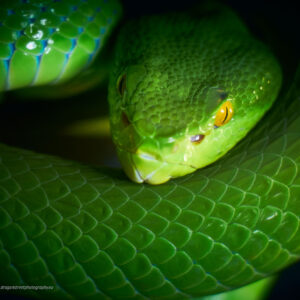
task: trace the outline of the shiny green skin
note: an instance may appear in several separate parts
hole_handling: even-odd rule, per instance
[[[202,170],[159,186],[131,183],[120,170],[109,170],[86,166],[54,157],[14,148],[0,144],[0,285],[39,285],[54,286],[54,290],[21,290],[22,294],[64,298],[70,297],[104,299],[114,298],[141,299],[147,298],[184,299],[227,291],[265,277],[298,260],[300,256],[300,231],[299,223],[300,207],[299,140],[300,118],[298,113],[300,104],[298,100],[300,79],[298,74],[295,84],[277,103],[272,111],[247,138],[218,162]]]
[[[120,17],[121,8],[117,0],[64,0],[60,1],[50,0],[6,0],[1,1],[0,20],[0,90],[9,90],[29,86],[64,82],[78,73],[88,66],[103,46],[112,29]]]
[[[98,169],[61,159],[1,145],[0,184],[1,283],[5,285],[55,285],[55,291],[39,291],[40,294],[63,297],[69,295],[86,299],[90,296],[99,299],[126,297],[130,299],[140,299],[144,297],[170,296],[165,299],[187,299],[191,296],[213,294],[244,285],[273,273],[298,260],[300,256],[300,228],[299,224],[300,204],[299,144],[300,126],[298,91],[294,90],[281,100],[257,128],[235,148],[215,164],[192,174],[157,186],[130,183],[121,170]]]
[[[214,162],[223,155],[245,136],[271,106],[277,96],[281,83],[281,72],[278,64],[268,48],[250,34],[244,24],[229,8],[214,4],[205,4],[188,12],[146,17],[125,24],[119,36],[115,53],[115,64],[111,76],[109,92],[110,111],[113,140],[117,146],[121,162],[127,174],[133,181],[160,184],[172,178],[185,175]],[[225,100],[232,103],[234,114],[229,123],[214,129],[216,113]],[[126,74],[126,91],[121,96],[117,88],[118,79]],[[191,143],[191,137],[199,134],[204,135],[204,140],[199,144]],[[124,114],[128,120],[124,123]]]

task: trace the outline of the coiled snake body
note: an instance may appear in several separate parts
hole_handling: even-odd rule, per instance
[[[136,182],[165,183],[157,186],[132,183],[120,172],[88,166],[0,144],[0,283],[4,286],[54,286],[52,290],[28,290],[21,293],[34,296],[115,299],[185,299],[228,291],[263,278],[298,260],[300,255],[299,202],[300,187],[299,164],[299,105],[298,76],[290,90],[254,130],[227,155],[216,163],[189,175],[168,181],[172,177],[185,175],[216,160],[236,144],[258,121],[275,100],[281,84],[281,72],[276,60],[265,46],[253,39],[239,19],[229,9],[204,6],[198,11],[143,18],[126,24],[119,35],[115,53],[115,65],[110,77],[109,96],[113,137],[126,173]],[[102,46],[120,16],[121,6],[117,1],[85,0],[18,0],[1,2],[0,21],[0,90],[65,81],[88,65]]]

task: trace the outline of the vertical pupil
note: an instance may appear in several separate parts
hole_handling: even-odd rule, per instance
[[[225,122],[228,116],[228,107],[226,105],[226,112],[225,117],[223,121],[223,124]]]
[[[233,111],[233,107],[230,101],[229,100],[224,103],[223,103],[216,114],[215,119],[215,123],[214,121],[215,128],[217,128],[226,124],[231,120],[234,112]]]

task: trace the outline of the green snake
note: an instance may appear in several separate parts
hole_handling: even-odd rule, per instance
[[[278,95],[282,77],[279,65],[269,49],[251,35],[239,18],[229,9],[218,4],[210,6],[206,3],[187,12],[145,17],[125,23],[117,38],[114,63],[110,76],[109,91],[110,119],[113,139],[117,146],[120,160],[127,175],[137,183],[130,182],[121,170],[102,169],[0,144],[0,285],[5,286],[52,286],[54,289],[32,289],[13,291],[33,297],[103,299],[186,299],[220,293],[220,299],[238,299],[238,291],[226,292],[266,277],[297,261],[300,255],[299,202],[300,187],[299,166],[299,72],[290,88],[249,135],[230,151],[257,123],[272,105]],[[118,1],[84,0],[13,0],[0,2],[0,91],[36,85],[63,83],[92,63],[121,16],[121,6]],[[224,154],[221,160],[209,166]],[[260,290],[260,281],[254,284]]]

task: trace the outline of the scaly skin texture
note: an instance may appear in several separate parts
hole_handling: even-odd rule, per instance
[[[76,74],[91,63],[95,55],[99,52],[120,16],[121,10],[119,3],[115,0],[106,1],[101,0],[5,0],[1,2],[0,17],[0,90],[9,90],[27,86],[47,84],[63,82]]]
[[[191,296],[212,294],[241,286],[271,274],[296,261],[300,256],[300,232],[299,221],[300,207],[299,138],[300,118],[298,112],[300,108],[299,90],[287,95],[246,139],[215,164],[185,177],[157,186],[130,183],[121,171],[102,170],[51,157],[1,145],[0,184],[0,239],[1,285],[53,285],[56,289],[49,291],[21,291],[25,293],[64,297],[70,295],[75,297],[105,299],[110,298],[142,299],[149,297],[168,296],[163,299],[187,299]]]
[[[0,145],[0,285],[39,285],[54,286],[53,290],[23,290],[19,292],[32,296],[66,298],[70,297],[104,299],[114,298],[141,299],[149,298],[181,299],[218,293],[239,287],[272,274],[299,259],[300,255],[300,239],[299,218],[300,210],[299,137],[300,133],[299,100],[299,79],[298,75],[294,88],[279,99],[272,111],[246,139],[215,164],[185,177],[173,180],[161,186],[139,185],[128,181],[121,171],[95,168],[53,157]],[[279,73],[277,64],[262,45],[264,64]],[[4,87],[18,87],[6,75],[10,73],[4,67]],[[132,74],[141,74],[144,70],[134,62]],[[278,87],[274,86],[271,91],[270,102],[275,97]],[[11,5],[21,2],[41,3],[39,1],[10,1]],[[281,81],[275,76],[269,83]],[[8,25],[1,22],[0,31]],[[14,61],[14,55],[3,63]],[[253,85],[250,91],[258,84],[249,79]],[[130,80],[129,75],[127,88],[130,92]],[[33,58],[35,53],[23,56]],[[229,90],[224,81],[224,91]],[[33,82],[25,80],[26,85]],[[12,42],[5,42],[6,47]]]
[[[217,160],[242,139],[270,107],[278,94],[281,82],[281,72],[277,62],[268,49],[260,42],[253,38],[244,25],[232,11],[221,5],[202,5],[198,10],[182,13],[175,13],[163,16],[151,16],[127,23],[122,29],[117,43],[114,69],[111,76],[109,94],[111,123],[113,139],[117,146],[121,162],[129,177],[136,182],[146,182],[154,184],[160,184],[172,178],[188,174]],[[233,107],[233,118],[226,124],[218,128],[214,128],[216,114],[222,104],[228,100]],[[200,134],[206,136],[200,144],[191,143],[191,137]],[[124,76],[123,92],[119,92],[118,81]]]

